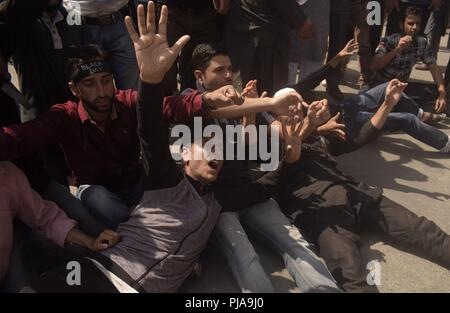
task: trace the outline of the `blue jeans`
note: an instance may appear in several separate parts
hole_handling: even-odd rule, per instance
[[[265,202],[254,205],[240,212],[225,212],[221,213],[212,235],[212,241],[222,252],[225,256],[237,283],[243,292],[274,292],[270,278],[264,270],[259,257],[255,251],[242,225],[259,241],[275,249],[283,258],[289,272],[302,292],[340,292],[334,280],[324,264],[310,249],[308,244],[303,238],[298,229],[290,223],[281,211],[275,200],[271,199]]]
[[[395,112],[390,113],[381,131],[388,132],[403,131],[414,138],[438,150],[440,150],[447,145],[449,138],[445,133],[421,121],[418,116],[419,108],[413,99],[403,94],[399,102],[395,108]],[[367,121],[371,119],[384,100],[385,90],[388,83],[383,83],[359,95],[347,99],[343,107],[343,114],[344,122],[346,126],[347,134],[350,138],[356,137],[363,126]]]
[[[97,218],[84,206],[80,200],[71,194],[69,189],[55,182],[51,182],[43,197],[47,200],[53,201],[71,218],[77,221],[79,229],[92,237],[96,237],[108,227]]]
[[[116,87],[120,90],[133,89],[137,89],[139,73],[133,44],[126,28],[124,21],[120,21],[116,23],[108,25],[93,25],[87,24],[86,26],[90,31],[97,45],[103,48],[108,54],[110,63],[113,71]]]
[[[143,195],[143,185],[141,179],[137,184],[125,190],[117,191],[111,191],[102,186],[96,185],[81,185],[78,189],[76,196],[82,203],[89,213],[108,228],[114,230],[124,221],[128,220],[130,214],[131,208],[137,204]]]

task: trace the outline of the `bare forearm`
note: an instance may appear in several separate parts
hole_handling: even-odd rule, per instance
[[[226,107],[216,109],[208,113],[207,117],[214,118],[236,118],[245,115],[259,113],[269,111],[273,109],[271,98],[255,98],[253,99],[247,98],[242,105],[234,105]]]
[[[78,244],[89,249],[93,249],[95,241],[95,239],[87,235],[77,228],[72,228],[67,235],[66,239],[66,243]]]
[[[376,128],[380,130],[382,129],[387,119],[393,108],[393,106],[388,104],[385,100],[374,115],[372,116],[371,121],[372,125]]]
[[[303,142],[314,132],[317,128],[312,125],[309,120],[308,117],[305,117],[302,128],[300,132],[300,137]]]
[[[394,59],[398,54],[400,50],[396,49],[395,49],[393,50],[392,50],[386,54],[381,56],[375,56],[372,61],[371,66],[370,65],[371,70],[378,70],[382,69]]]
[[[342,59],[342,57],[338,54],[332,58],[329,62],[328,64],[332,67],[335,68],[339,65]]]
[[[445,96],[446,94],[446,90],[443,77],[441,72],[439,68],[436,64],[433,64],[428,66],[434,80],[436,84],[440,95]]]

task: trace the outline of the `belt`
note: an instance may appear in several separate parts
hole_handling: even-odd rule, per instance
[[[130,15],[130,10],[128,6],[128,5],[122,8],[118,11],[108,14],[96,17],[83,17],[83,21],[87,24],[96,25],[107,25],[114,24],[116,23],[124,20],[125,16]]]

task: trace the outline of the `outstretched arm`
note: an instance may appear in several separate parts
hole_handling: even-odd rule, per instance
[[[189,41],[189,36],[182,36],[173,47],[169,47],[167,41],[167,26],[168,10],[167,6],[162,6],[159,24],[159,32],[156,34],[155,19],[155,4],[149,1],[146,19],[143,5],[139,5],[137,10],[139,35],[136,33],[130,17],[126,17],[125,21],[134,46],[140,71],[140,81],[138,95],[137,115],[138,119],[138,134],[140,138],[141,148],[146,176],[145,185],[146,189],[168,188],[174,186],[179,182],[181,175],[170,153],[168,135],[168,125],[163,118],[163,99],[160,84],[167,72],[175,61],[182,48]]]
[[[349,57],[354,54],[357,50],[359,46],[353,38],[347,44],[339,53],[326,64],[300,81],[295,85],[293,87],[298,93],[302,94],[306,91],[311,90],[315,88],[319,85],[321,81],[329,77],[333,71],[344,59]]]

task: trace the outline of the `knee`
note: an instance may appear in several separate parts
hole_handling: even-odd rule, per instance
[[[362,262],[358,247],[355,242],[338,234],[334,233],[332,229],[328,229],[323,232],[319,238],[319,247],[321,256],[324,258],[328,266],[332,272],[339,268],[343,268],[356,270],[362,267]],[[333,232],[333,236],[329,236],[330,232]]]
[[[420,126],[421,120],[415,115],[411,113],[404,113],[402,120],[405,126],[409,128],[414,130],[418,130],[419,126]]]
[[[111,199],[111,191],[102,186],[97,185],[93,185],[91,186],[81,186],[78,191],[77,196],[82,202],[88,204],[92,202],[101,203],[103,203]]]
[[[125,203],[116,195],[102,186],[90,186],[86,188],[81,187],[82,190],[77,195],[85,207],[96,216],[99,216],[104,224],[111,229],[116,229],[120,223],[127,220],[129,216],[129,209]]]

